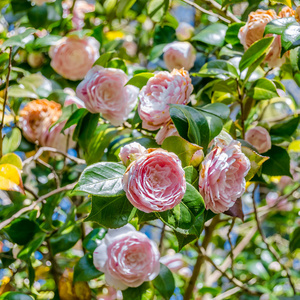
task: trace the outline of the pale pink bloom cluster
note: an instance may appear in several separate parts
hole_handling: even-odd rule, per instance
[[[223,140],[219,141],[216,137],[215,146],[203,160],[199,176],[199,190],[204,199],[206,209],[209,209],[215,213],[221,213],[226,211],[234,205],[237,199],[243,195],[246,183],[245,178],[251,167],[249,159],[241,152],[241,144],[234,140],[227,143]]]
[[[89,3],[87,1],[83,0],[77,0],[73,9],[72,14],[73,12],[72,22],[75,30],[79,30],[83,28],[84,26],[84,20],[85,14],[91,12],[95,11],[95,4]],[[71,0],[67,0],[62,3],[63,9],[63,17],[66,18],[70,13],[70,9],[73,5],[73,1]]]
[[[20,126],[26,139],[33,143],[37,143],[42,146],[49,146],[64,151],[66,150],[68,136],[69,132],[71,134],[74,128],[70,128],[65,131],[65,134],[60,133],[64,126],[65,122],[59,123],[55,125],[50,129],[51,126],[58,120],[62,113],[61,109],[61,105],[55,102],[44,99],[40,99],[38,100],[34,100],[28,103],[20,112]],[[68,145],[72,148],[73,144]]]
[[[154,212],[154,211],[161,212],[171,209],[181,202],[186,190],[185,174],[180,161],[177,155],[162,149],[148,149],[144,154],[130,164],[123,177],[123,188],[129,201],[138,209],[147,213]]]
[[[76,34],[68,37],[64,37],[58,41],[56,45],[52,46],[50,49],[49,54],[51,58],[51,65],[54,70],[60,75],[67,79],[73,80],[74,81],[83,79],[94,63],[99,57],[99,50],[100,44],[94,37],[89,37],[79,38]]]
[[[247,131],[245,135],[245,140],[255,147],[259,153],[263,153],[266,152],[271,149],[271,138],[269,132],[264,128],[260,126],[255,127],[248,130]]]
[[[137,103],[138,90],[135,86],[129,85],[125,86],[128,81],[127,75],[121,69],[106,68],[96,65],[89,71],[84,79],[77,87],[76,91],[77,97],[81,99],[88,110],[93,113],[102,113],[102,116],[108,120],[114,125],[121,125],[128,117],[130,113]]]
[[[184,41],[188,40],[193,36],[194,32],[194,27],[188,23],[184,22],[181,22],[176,29],[176,36],[179,41]]]
[[[275,11],[271,9],[267,10],[258,9],[258,10],[249,14],[247,22],[245,26],[241,27],[238,36],[242,45],[243,45],[245,50],[246,50],[255,42],[263,38],[266,25],[271,21],[280,18],[290,16],[294,14],[293,10],[289,8],[283,8],[278,17]],[[265,62],[271,67],[279,67],[285,62],[286,58],[289,54],[287,53],[282,57],[280,57],[281,49],[281,35],[276,35],[268,34],[265,36],[274,36],[274,40],[266,57]]]
[[[107,284],[119,290],[124,290],[129,287],[139,287],[143,282],[153,280],[159,273],[160,269],[160,265],[159,261],[160,255],[156,244],[152,241],[144,234],[135,230],[135,228],[130,224],[129,224],[117,229],[109,229],[103,240],[93,253],[93,261],[96,268],[105,274],[105,279]]]
[[[153,77],[148,80],[147,85],[142,88],[139,95],[139,100],[140,98],[138,109],[139,115],[142,120],[142,127],[149,130],[156,130],[163,126],[167,126],[158,133],[157,142],[161,144],[164,139],[168,136],[174,135],[178,135],[176,128],[169,123],[171,120],[169,112],[169,104],[181,104],[186,105],[190,100],[190,96],[193,90],[193,86],[190,78],[188,72],[182,69],[178,70],[174,69],[171,73],[164,71],[156,73]]]
[[[165,46],[163,50],[164,53],[163,58],[165,63],[168,70],[171,71],[174,69],[179,69],[183,68],[188,71],[193,67],[196,59],[196,51],[192,45],[188,42],[179,42],[175,41]]]
[[[125,166],[128,166],[130,163],[138,158],[146,152],[146,148],[136,142],[132,142],[132,143],[126,145],[120,149],[119,157]]]

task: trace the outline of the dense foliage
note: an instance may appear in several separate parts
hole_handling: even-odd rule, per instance
[[[300,291],[300,231],[299,227],[300,169],[299,109],[300,105],[300,8],[290,0],[263,1],[217,0],[94,0],[0,0],[0,12],[0,300],[59,299],[63,300],[118,299],[130,300],[165,299],[298,299]]]

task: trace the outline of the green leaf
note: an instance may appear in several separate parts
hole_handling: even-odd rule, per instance
[[[158,276],[153,280],[153,284],[156,290],[161,294],[164,299],[170,299],[174,292],[175,288],[175,283],[174,278],[171,271],[163,264],[161,262],[160,267],[160,272]]]
[[[290,17],[286,18],[281,18],[273,20],[268,23],[265,28],[264,35],[269,34],[273,34],[282,35],[287,28],[292,25],[296,25],[298,24],[294,17]]]
[[[247,269],[250,273],[260,277],[264,280],[268,280],[270,279],[270,275],[269,274],[260,260],[251,260],[245,264]]]
[[[64,131],[64,130],[78,123],[80,119],[84,117],[88,112],[85,108],[76,109],[74,112],[72,113],[72,112],[72,109],[69,108],[72,106],[67,106],[68,109],[69,107],[68,114],[65,115],[65,117],[71,113],[71,115],[69,117],[62,130],[63,133]]]
[[[195,152],[203,148],[200,147],[200,146],[193,144],[187,141],[181,137],[176,136],[172,136],[165,139],[161,147],[166,150],[174,153],[178,156],[181,161],[183,167],[190,165],[190,162],[192,157]]]
[[[17,167],[18,169],[22,170],[23,167],[21,158],[17,155],[14,153],[10,153],[3,155],[0,160],[0,164],[11,164]]]
[[[31,8],[27,13],[27,14],[29,21],[34,28],[39,28],[45,26],[45,25],[47,21],[48,12],[47,9],[47,5],[44,3],[43,5],[39,6],[36,5]]]
[[[210,61],[203,66],[200,70],[199,73],[194,73],[190,75],[194,76],[207,77],[212,77],[219,78],[224,80],[228,78],[229,77],[233,78],[237,78],[238,77],[238,73],[236,69],[233,64],[227,61],[223,60],[213,60],[215,61]]]
[[[38,96],[34,90],[33,92],[30,88],[29,90],[29,86],[19,85],[13,85],[9,87],[8,91],[8,95],[9,97],[22,98],[30,98],[37,99],[38,97]]]
[[[3,154],[5,154],[13,152],[18,148],[21,142],[22,136],[19,128],[14,128],[9,132],[7,133],[3,140]]]
[[[108,62],[108,61],[112,59],[116,52],[114,51],[110,51],[108,52],[107,52],[103,54],[98,58],[94,64],[94,66],[97,65],[104,67],[106,67],[106,66]]]
[[[296,249],[300,248],[300,227],[299,227],[295,229],[292,234],[290,240],[289,248],[291,252],[295,251]]]
[[[147,12],[151,19],[155,22],[160,22],[167,11],[169,6],[169,0],[150,0],[148,4],[147,11]]]
[[[13,242],[18,244],[20,245],[24,245],[28,243],[33,237],[38,227],[36,223],[35,222],[28,219],[23,218],[19,218],[11,222],[9,226],[5,228],[6,233],[7,233]]]
[[[112,139],[118,134],[118,130],[114,127],[109,125],[110,124],[100,124],[102,125],[98,126],[93,136],[90,141],[86,151],[84,155],[86,161],[88,165],[98,162],[101,159],[105,152],[105,150],[109,145]]]
[[[279,96],[277,92],[275,84],[270,80],[266,78],[260,78],[253,83],[250,90],[248,91],[247,95],[255,100],[266,100],[274,98]]]
[[[91,252],[92,252],[96,249],[98,245],[97,241],[99,241],[103,239],[107,231],[106,229],[102,228],[98,228],[94,229],[84,238],[83,243],[83,247],[87,250]]]
[[[179,204],[172,209],[164,212],[156,213],[163,222],[174,230],[182,234],[187,235],[195,235],[199,237],[202,231],[204,222],[204,218],[203,214],[205,210],[205,205],[202,197],[199,193],[191,184],[187,183],[186,186],[186,192],[180,204]]]
[[[248,81],[251,76],[255,71],[256,69],[260,67],[261,63],[265,60],[266,54],[265,52],[264,54],[257,59],[252,65],[250,65],[247,71],[247,73],[244,79],[242,80],[244,80],[244,84]]]
[[[274,39],[274,37],[266,37],[252,44],[244,54],[241,59],[239,64],[239,68],[241,72],[250,66],[260,57],[265,53],[267,52],[272,43]]]
[[[58,232],[52,236],[49,240],[52,254],[54,255],[58,253],[63,252],[73,247],[78,241],[81,237],[81,226],[75,224],[66,228],[60,232]]]
[[[118,163],[108,162],[101,162],[92,165],[86,168],[81,175],[77,184],[74,190],[77,191],[87,192],[87,193],[100,196],[107,197],[115,196],[124,194],[122,186],[122,179],[126,169],[125,166]]]
[[[123,300],[146,300],[151,299],[151,295],[147,296],[147,293],[149,288],[149,284],[148,282],[144,282],[143,284],[135,288],[129,288],[124,291],[122,291],[123,296]]]
[[[91,253],[87,253],[82,257],[80,259],[74,268],[74,275],[73,280],[75,284],[75,282],[84,281],[88,281],[92,279],[96,278],[102,275],[103,273],[97,270],[94,265],[93,262],[93,256]]]
[[[97,223],[102,226],[109,228],[118,228],[123,226],[127,224],[133,217],[136,211],[136,210],[128,200],[124,194],[112,197],[106,197],[92,196],[92,209],[90,214],[85,221],[92,221]]]
[[[65,105],[62,109],[62,113],[58,120],[50,126],[50,129],[55,126],[55,125],[60,123],[70,118],[71,115],[72,117],[73,111],[74,113],[77,109],[76,105],[74,104],[66,106]]]
[[[50,35],[50,34],[43,37],[39,38],[36,39],[33,46],[38,49],[43,47],[47,47],[53,45],[55,45],[62,37],[58,35]]]
[[[268,160],[268,158],[267,156],[263,156],[261,155],[249,148],[244,146],[242,146],[242,151],[250,161],[251,167],[245,179],[247,181],[251,180],[261,167],[264,162]]]
[[[291,177],[292,179],[292,176],[290,172],[290,159],[289,155],[287,151],[281,147],[273,145],[271,149],[265,153],[264,154],[264,155],[269,157],[269,160],[264,163],[262,167],[262,173],[267,175],[274,176],[282,176],[286,175]]]
[[[0,296],[0,300],[33,300],[33,298],[31,296],[17,292],[7,292],[5,293]]]
[[[133,6],[136,1],[137,0],[120,0],[118,4],[118,6],[116,11],[116,15],[119,19],[120,18],[125,15],[126,15],[127,11]]]
[[[1,49],[5,49],[8,47],[14,47],[14,46],[18,47],[25,48],[26,43],[25,45],[24,39],[36,32],[36,30],[32,28],[28,28],[22,33],[11,37],[7,40],[1,45]]]
[[[174,232],[178,242],[178,251],[181,251],[183,247],[196,239],[198,239],[199,238],[195,235],[185,235],[175,231]]]
[[[170,107],[170,115],[173,122],[177,130],[182,137],[188,140],[192,143],[202,146],[206,150],[209,140],[209,126],[205,117],[202,113],[191,107],[183,105],[171,104]]]
[[[146,213],[141,211],[137,209],[136,214],[136,215],[138,218],[138,224],[139,224],[143,223],[147,221],[151,221],[157,219],[157,217],[155,213]]]
[[[22,260],[26,260],[30,259],[31,254],[35,252],[40,246],[42,244],[46,237],[46,234],[44,233],[39,233],[34,236],[34,238],[27,244],[26,244],[18,254],[17,257]]]
[[[107,68],[111,68],[120,69],[124,71],[126,73],[128,73],[127,67],[124,61],[124,60],[118,58],[114,58],[110,60],[107,64]]]
[[[211,103],[213,104],[208,104],[204,106],[200,107],[195,107],[200,111],[212,114],[218,117],[224,121],[224,122],[227,121],[228,118],[230,113],[230,110],[227,105],[220,103]]]
[[[204,43],[207,44],[220,47],[224,44],[227,27],[227,26],[221,23],[215,23],[208,26],[204,29],[202,30],[191,39],[193,41],[199,41]]]
[[[127,85],[132,85],[138,87],[140,89],[147,84],[148,80],[155,75],[152,73],[139,73],[131,78],[126,84]]]
[[[187,182],[193,186],[196,190],[198,189],[199,173],[193,166],[188,166],[184,168],[186,181]]]
[[[300,118],[298,115],[297,117],[291,118],[287,120],[285,120],[272,126],[270,130],[270,134],[272,135],[281,136],[287,136],[289,137],[293,135],[293,134],[296,130],[298,126]]]

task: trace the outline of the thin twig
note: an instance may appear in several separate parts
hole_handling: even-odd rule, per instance
[[[230,235],[233,229],[235,222],[236,218],[234,218],[233,217],[232,222],[228,231],[227,235],[229,244],[230,244],[230,254],[229,252],[231,259],[231,266],[232,276],[234,276],[234,266],[233,249],[233,245],[231,240],[231,236]]]
[[[163,226],[161,230],[161,233],[159,245],[159,251],[161,255],[163,251],[163,243],[165,232],[165,227],[166,227],[164,223]]]
[[[27,186],[24,185],[24,190],[28,192],[32,195],[33,195],[35,199],[38,199],[39,197],[32,189]]]
[[[195,8],[200,11],[207,14],[215,17],[227,23],[231,23],[231,20],[230,20],[219,15],[213,12],[209,11],[205,9],[193,2],[188,0],[181,0],[184,2]]]
[[[49,260],[51,263],[51,272],[56,285],[56,287],[58,287],[59,281],[59,279],[62,273],[60,270],[58,265],[55,259],[55,258],[52,253],[50,244],[49,239],[46,241],[49,253]]]
[[[8,72],[6,80],[6,84],[4,98],[2,115],[1,119],[0,128],[0,158],[2,157],[3,153],[2,145],[3,141],[2,130],[4,126],[5,110],[6,105],[8,98],[8,96],[9,80],[12,67],[12,47],[10,47],[9,58]]]
[[[194,266],[193,272],[184,295],[184,300],[188,300],[192,299],[193,291],[200,272],[201,267],[204,261],[204,256],[200,253],[199,252],[196,262]],[[205,229],[205,235],[202,243],[202,247],[206,250],[212,237],[213,233],[214,230],[219,221],[220,216],[216,215],[212,220],[210,224],[211,225],[206,226]],[[198,242],[199,241],[195,242],[198,243]]]
[[[71,6],[70,10],[70,14],[72,14],[76,3],[76,0],[73,0],[72,6]]]
[[[36,161],[40,164],[44,166],[49,169],[50,169],[54,176],[56,184],[56,188],[59,188],[60,186],[60,181],[58,176],[54,168],[55,167],[53,167],[49,164],[45,162],[38,158],[37,159]]]
[[[215,269],[222,273],[223,277],[224,276],[232,283],[236,286],[240,288],[247,293],[253,295],[261,295],[261,293],[250,290],[248,287],[236,278],[232,276],[232,277],[227,274],[227,273],[223,271],[215,264],[211,258],[206,255],[205,250],[201,247],[199,247],[200,252],[203,256],[205,260],[206,260],[211,264],[212,264]]]
[[[262,239],[266,246],[269,251],[270,252],[271,252],[277,261],[285,271],[291,287],[293,290],[295,296],[296,294],[296,290],[294,284],[293,284],[291,276],[288,269],[285,265],[281,263],[280,258],[280,257],[276,251],[268,242],[262,230],[256,206],[254,194],[255,190],[256,190],[257,184],[256,184],[254,189],[253,190],[252,200],[253,204],[255,218],[257,225],[257,227]]]
[[[43,153],[44,152],[51,152],[60,154],[74,162],[78,164],[86,164],[86,161],[82,159],[72,156],[64,152],[54,148],[48,147],[41,147],[36,153],[36,154],[23,161],[23,166],[32,162],[33,161],[37,160]]]
[[[12,221],[20,216],[24,213],[33,209],[38,204],[42,202],[53,195],[57,194],[64,191],[71,190],[75,187],[76,183],[77,182],[70,184],[52,191],[42,196],[35,201],[30,205],[21,209],[16,213],[13,215],[8,219],[0,223],[0,230],[1,230],[6,226],[12,222]]]

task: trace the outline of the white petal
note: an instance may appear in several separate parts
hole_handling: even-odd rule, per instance
[[[106,273],[105,276],[105,278],[107,285],[111,286],[118,290],[124,290],[128,288],[128,286],[123,283],[123,282],[118,279],[115,278],[110,275],[111,274]]]
[[[95,250],[93,254],[93,261],[95,268],[102,272],[105,272],[106,268],[105,269],[105,264],[108,258],[107,253],[107,246],[105,242],[101,242],[101,243]]]

